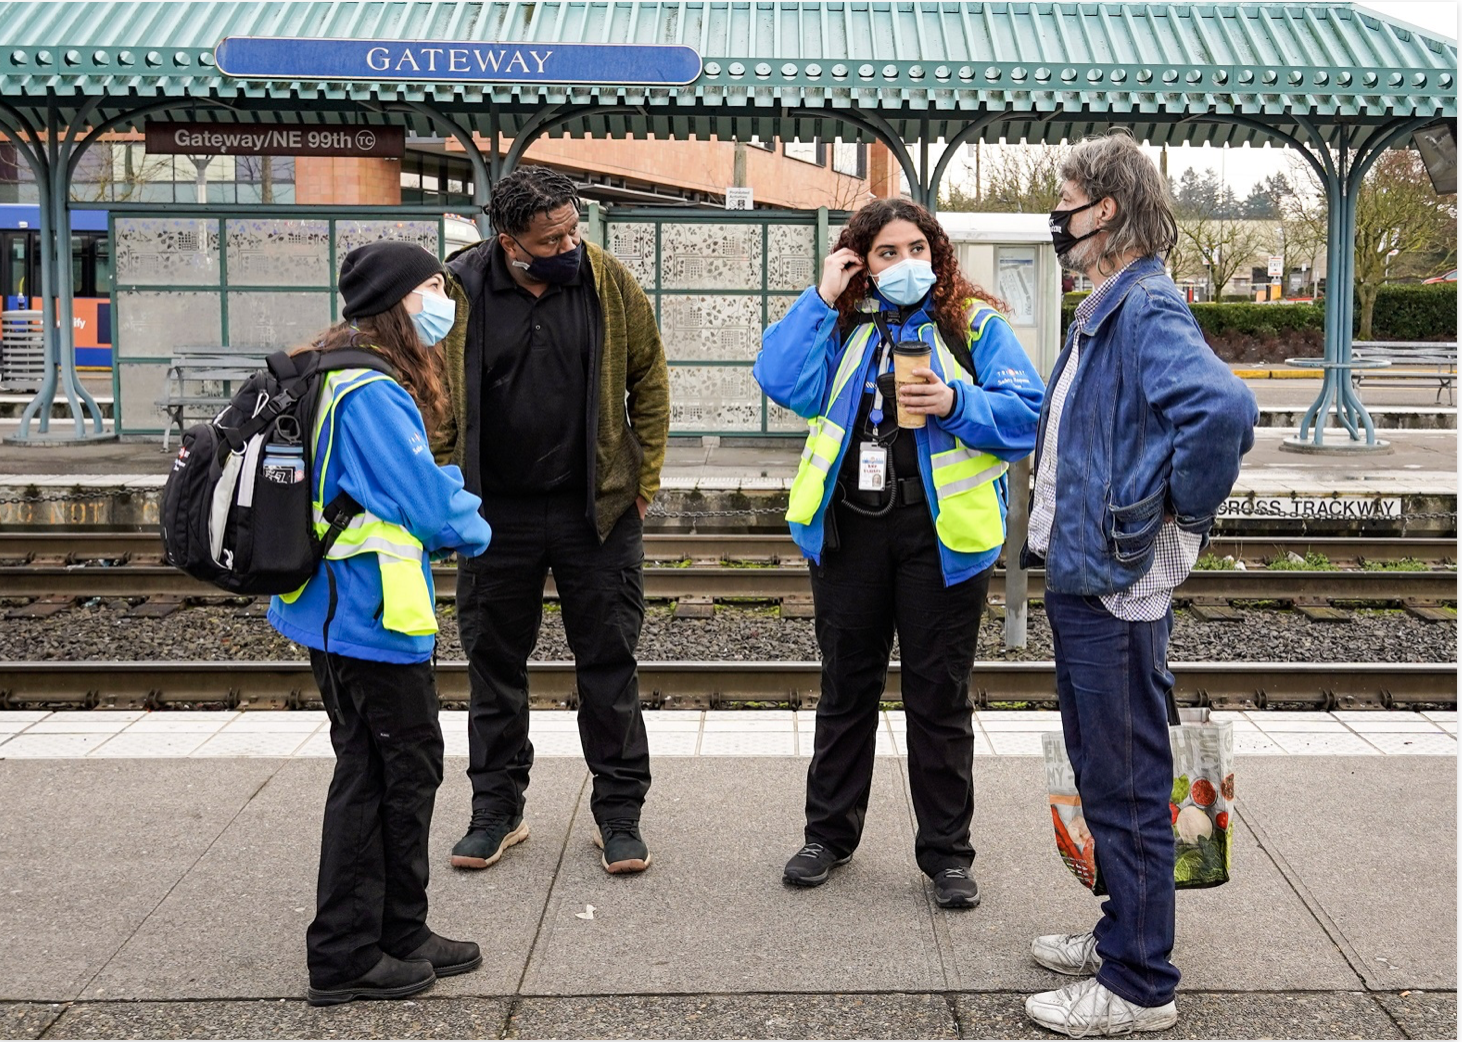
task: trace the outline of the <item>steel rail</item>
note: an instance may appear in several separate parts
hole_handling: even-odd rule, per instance
[[[319,700],[307,661],[25,662],[0,662],[0,706],[45,705],[61,707],[156,706],[203,703],[243,707],[289,707]],[[1227,708],[1260,708],[1274,704],[1301,704],[1319,709],[1388,707],[1421,704],[1457,705],[1456,663],[1402,663],[1174,662],[1175,694],[1179,703]],[[820,665],[815,662],[641,662],[638,669],[641,699],[663,708],[699,708],[758,701],[805,707],[815,704],[820,685]],[[971,675],[971,702],[982,707],[1004,702],[1054,702],[1054,664],[1048,661],[1030,662],[977,661]],[[539,662],[528,665],[534,707],[575,705],[575,676],[572,662]],[[438,662],[436,681],[443,702],[464,702],[469,696],[466,662]],[[885,698],[897,702],[901,693],[901,668],[896,662],[890,666]]]
[[[1227,556],[1248,562],[1266,561],[1290,553],[1318,552],[1333,562],[1393,562],[1408,558],[1432,564],[1456,562],[1458,555],[1457,539],[1426,537],[1260,537],[1216,536],[1206,551],[1220,558]],[[37,531],[0,531],[0,560],[36,556],[83,560],[157,559],[161,558],[162,545],[155,532]],[[800,553],[786,534],[708,534],[651,532],[645,534],[645,553],[648,561],[753,561],[770,562],[800,559]]]
[[[1456,571],[1286,571],[1259,569],[1249,570],[1195,570],[1177,590],[1178,598],[1218,600],[1333,601],[1391,603],[1408,600],[1436,602],[1457,600],[1458,577]],[[195,598],[227,596],[221,591],[168,566],[135,564],[108,566],[101,564],[52,565],[0,565],[0,597],[128,598],[154,597]],[[722,565],[644,568],[645,597],[654,600],[677,600],[687,597],[719,599],[776,600],[811,596],[809,571],[799,558],[795,563],[757,567]],[[438,601],[455,600],[456,568],[436,565],[433,570]],[[1038,601],[1044,592],[1043,571],[1029,572],[1028,597]],[[1004,571],[998,568],[991,579],[990,597],[997,602],[1004,598]],[[551,576],[544,587],[547,599],[558,597]]]

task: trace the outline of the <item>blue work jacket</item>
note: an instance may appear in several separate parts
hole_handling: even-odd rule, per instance
[[[480,499],[464,489],[461,471],[454,465],[438,467],[432,456],[421,416],[409,393],[392,380],[372,380],[343,397],[334,426],[323,429],[314,457],[316,465],[325,460],[324,502],[329,503],[343,490],[371,514],[408,530],[423,546],[422,568],[429,593],[433,590],[429,559],[456,550],[469,557],[486,552],[492,531],[479,513]],[[380,566],[372,553],[337,560],[324,560],[296,600],[288,603],[275,596],[267,616],[274,628],[291,641],[325,651],[325,624],[330,612],[331,585],[325,571],[334,578],[336,604],[329,628],[328,652],[356,658],[402,664],[430,660],[435,644],[435,634],[413,635],[391,631],[383,625],[384,595]]]
[[[1027,456],[1032,449],[1045,385],[1007,322],[995,310],[983,305],[972,310],[968,342],[977,373],[972,382],[941,373],[956,393],[949,417],[928,417],[928,422],[970,448],[1010,462]],[[811,421],[829,409],[835,374],[847,341],[838,331],[838,312],[823,301],[815,286],[803,292],[784,318],[766,329],[752,374],[770,399]],[[857,434],[852,421],[878,355],[879,336],[868,337],[852,395],[843,396],[842,409],[848,414],[833,417],[846,434],[831,466],[821,506],[807,524],[791,523],[791,535],[805,556],[819,564],[824,542],[824,521],[844,455]],[[993,564],[1000,554],[1000,546],[977,553],[960,553],[940,543],[941,566],[946,586],[966,580]],[[929,429],[913,429],[926,501],[937,525],[939,506],[932,476]],[[932,317],[920,309],[907,317],[902,325],[889,320],[892,340],[919,339],[918,331],[932,323]],[[1004,476],[997,481],[1002,525],[1008,492]],[[938,353],[931,353],[931,367],[939,371]],[[897,311],[884,312],[892,319]]]
[[[1253,445],[1258,412],[1254,394],[1208,346],[1185,300],[1156,257],[1146,257],[1122,270],[1084,326],[1073,322],[1050,380],[1056,387],[1079,339],[1078,367],[1062,408],[1055,486],[1056,509],[1045,561],[1045,588],[1070,595],[1105,595],[1129,588],[1151,569],[1158,531],[1169,514],[1182,529],[1206,536],[1238,476],[1242,457]],[[1042,411],[1034,466],[1038,473],[1049,419],[1049,401]],[[1028,551],[1022,561],[1038,563]]]

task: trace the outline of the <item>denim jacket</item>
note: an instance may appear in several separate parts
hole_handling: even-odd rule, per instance
[[[1152,567],[1157,534],[1167,514],[1183,529],[1205,537],[1238,476],[1242,457],[1252,446],[1259,412],[1253,394],[1209,348],[1186,302],[1156,257],[1146,257],[1122,271],[1085,326],[1073,324],[1048,384],[1055,388],[1080,336],[1078,368],[1063,407],[1056,475],[1056,510],[1045,562],[1045,586],[1057,593],[1100,596],[1129,588]],[[1033,473],[1039,470],[1050,408],[1049,395],[1041,413]],[[1026,547],[1021,563],[1029,566],[1040,562]]]

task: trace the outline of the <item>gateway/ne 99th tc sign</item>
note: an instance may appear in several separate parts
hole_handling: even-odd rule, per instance
[[[590,44],[457,42],[422,40],[346,40],[340,39],[231,37],[221,40],[214,53],[218,70],[228,77],[262,80],[317,79],[347,81],[404,80],[408,81],[639,85],[687,85],[701,73],[701,58],[693,48],[680,45],[596,45]]]

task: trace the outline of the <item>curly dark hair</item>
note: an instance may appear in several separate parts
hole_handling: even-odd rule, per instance
[[[963,343],[968,335],[969,324],[968,303],[974,297],[1002,312],[1008,310],[1008,304],[967,280],[959,267],[953,244],[933,214],[923,206],[906,199],[878,199],[857,210],[846,225],[833,249],[850,248],[866,261],[878,233],[893,220],[907,220],[919,228],[929,245],[933,270],[937,280],[932,292],[934,319],[946,343]],[[872,295],[873,283],[866,268],[855,274],[834,305],[839,314],[839,329],[845,335],[864,319],[858,308],[859,302]]]
[[[487,212],[495,231],[515,235],[526,232],[537,214],[551,212],[570,202],[578,209],[580,198],[574,182],[564,174],[545,166],[530,165],[519,167],[493,185]]]

